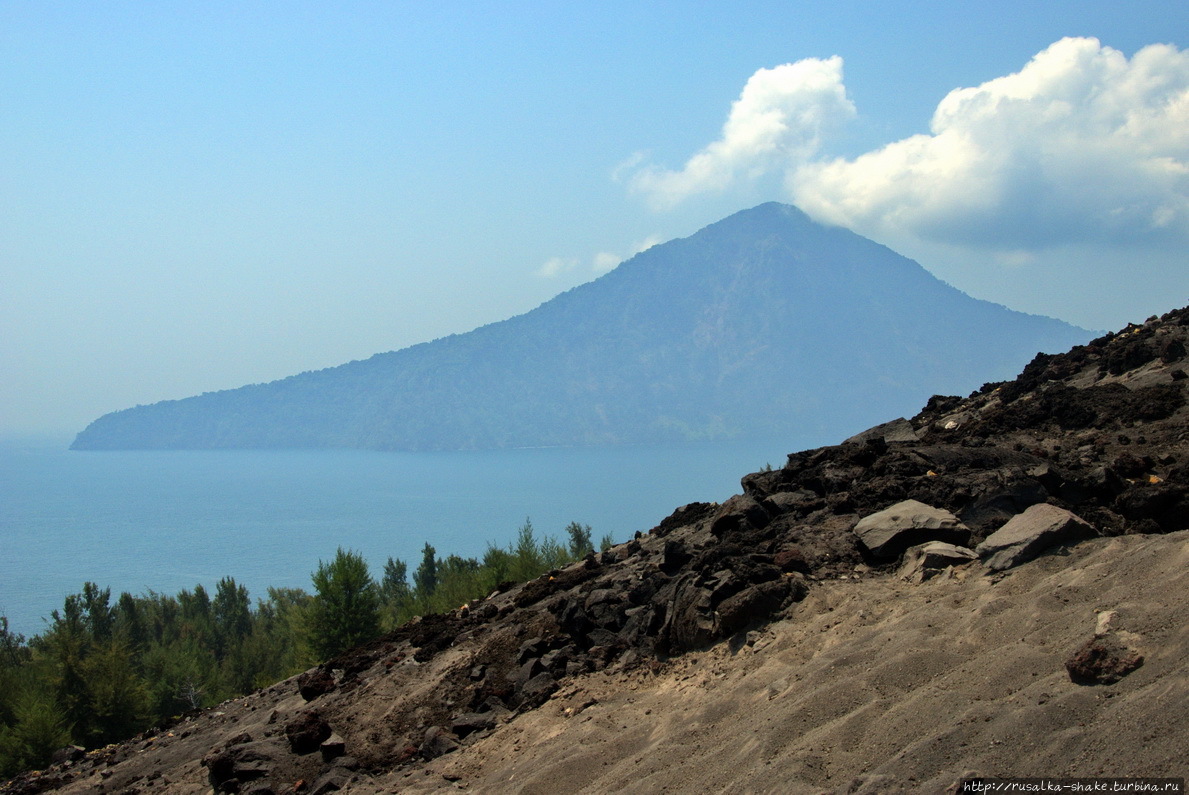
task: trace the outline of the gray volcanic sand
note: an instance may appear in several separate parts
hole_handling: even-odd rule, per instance
[[[668,662],[659,672],[601,673],[573,681],[542,708],[519,717],[487,738],[411,772],[396,772],[383,782],[395,791],[417,792],[464,788],[479,792],[537,793],[688,792],[943,792],[965,772],[1001,776],[1184,776],[1189,765],[1189,532],[1163,536],[1129,536],[1096,540],[1040,559],[1000,576],[987,576],[978,564],[915,586],[892,578],[821,583],[782,620],[753,635],[754,646],[724,644]],[[1063,664],[1095,631],[1098,612],[1117,610],[1111,629],[1131,641],[1146,659],[1141,667],[1114,685],[1084,686],[1072,683]]]
[[[444,756],[372,774],[343,772],[343,793],[471,791],[485,793],[821,793],[945,792],[966,772],[989,776],[1185,776],[1189,764],[1189,530],[1167,535],[1135,535],[1091,540],[993,576],[978,562],[917,585],[888,576],[814,582],[807,597],[762,630],[662,663],[645,663],[567,679],[549,701]],[[291,716],[308,708],[292,679],[188,719],[161,736],[119,747],[114,758],[58,788],[64,792],[210,793],[203,756],[239,735],[268,738]],[[317,707],[347,737],[347,754],[374,758],[394,717],[440,697],[448,673],[471,666],[474,649],[464,641],[420,665],[408,660],[389,668],[381,661],[354,690]],[[1093,635],[1103,611],[1115,611],[1109,632],[1145,656],[1143,665],[1113,685],[1073,684],[1063,664]],[[323,765],[316,753],[301,757],[289,780],[309,793]]]

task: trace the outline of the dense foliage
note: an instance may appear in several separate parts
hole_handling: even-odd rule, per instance
[[[389,557],[379,581],[373,579],[361,554],[340,548],[331,562],[321,562],[312,576],[313,594],[300,589],[272,588],[252,605],[247,589],[228,576],[217,583],[213,597],[201,584],[172,596],[150,592],[137,597],[125,592],[113,600],[110,590],[87,581],[80,592],[66,597],[62,609],[53,611],[47,631],[28,640],[9,630],[7,617],[0,616],[0,778],[45,765],[54,751],[69,744],[94,748],[167,723],[186,711],[207,707],[278,681],[375,637],[417,615],[447,611],[492,591],[501,583],[530,579],[593,552],[590,526],[570,523],[564,544],[549,536],[539,540],[528,520],[508,548],[489,545],[481,560],[450,555],[441,561],[427,542],[410,586],[405,562]],[[600,544],[605,550],[613,542],[605,535]]]

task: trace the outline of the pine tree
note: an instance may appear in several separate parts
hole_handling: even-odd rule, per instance
[[[325,660],[379,635],[379,590],[369,573],[367,563],[360,554],[339,548],[333,561],[320,564],[312,579],[316,592],[310,605],[309,620],[309,636],[311,648],[320,659]]]
[[[47,766],[53,752],[68,744],[71,739],[64,717],[51,696],[42,693],[25,690],[18,696],[12,726],[0,726],[0,778],[7,778],[27,769],[39,769]]]
[[[545,563],[541,548],[536,540],[533,526],[530,519],[526,520],[519,530],[516,543],[513,549],[513,557],[511,573],[513,581],[525,581],[535,578],[548,568]]]
[[[216,657],[221,660],[237,649],[251,630],[251,615],[248,591],[244,586],[237,584],[233,577],[225,577],[219,580],[212,606],[215,635]]]
[[[383,600],[390,605],[398,605],[404,602],[409,596],[409,586],[407,580],[407,564],[402,560],[389,557],[385,565],[381,586]]]
[[[438,579],[436,557],[436,550],[427,542],[423,549],[423,560],[414,574],[414,583],[418,600],[424,604],[431,598],[437,587]]]
[[[383,623],[386,629],[395,628],[411,617],[415,609],[413,603],[412,595],[407,578],[407,566],[404,561],[389,557],[386,562],[380,588],[383,611]]]
[[[588,525],[582,525],[577,522],[572,522],[564,529],[568,536],[568,551],[571,559],[578,560],[583,558],[594,550],[592,539],[592,528]]]

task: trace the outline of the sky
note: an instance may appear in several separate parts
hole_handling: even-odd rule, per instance
[[[72,434],[107,411],[286,377],[453,334],[524,312],[658,242],[685,236],[734,212],[772,199],[795,204],[820,221],[849,228],[903,253],[970,295],[1104,331],[1189,303],[1189,4],[1162,2],[733,2],[254,2],[250,0],[158,3],[3,0],[0,17],[0,433]]]

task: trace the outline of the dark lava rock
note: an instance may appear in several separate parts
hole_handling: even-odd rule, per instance
[[[808,574],[811,568],[809,562],[803,552],[798,547],[785,547],[777,552],[773,557],[774,564],[784,572],[798,572],[804,574]]]
[[[919,441],[919,437],[912,425],[904,418],[897,419],[878,425],[844,440],[843,444],[864,444],[870,441],[877,441],[886,443],[907,442],[914,442]]]
[[[679,541],[666,540],[662,552],[662,559],[660,563],[661,572],[671,575],[680,570],[692,557],[685,544]]]
[[[84,758],[86,754],[85,750],[82,746],[74,745],[69,745],[54,752],[51,758],[52,764],[63,764],[69,762],[76,762]]]
[[[1104,685],[1113,684],[1142,665],[1144,658],[1132,649],[1128,648],[1112,635],[1094,637],[1075,652],[1064,664],[1072,682],[1084,685]]]
[[[336,733],[332,733],[328,738],[321,743],[319,749],[324,761],[329,762],[345,755],[345,741],[341,736]]]
[[[1185,358],[1187,353],[1185,344],[1180,340],[1169,340],[1162,345],[1160,351],[1161,362],[1165,364],[1171,364],[1180,361]]]
[[[714,513],[718,506],[714,503],[696,502],[678,508],[658,525],[651,530],[650,534],[662,537],[676,529],[694,524],[708,517]]]
[[[451,722],[451,730],[457,737],[461,739],[475,732],[493,729],[496,724],[494,717],[489,713],[465,713],[455,717]]]
[[[553,692],[557,690],[558,684],[556,680],[550,673],[545,672],[536,675],[527,681],[520,690],[522,708],[529,708],[544,703]]]
[[[807,590],[801,581],[788,578],[766,582],[746,589],[724,600],[717,608],[718,620],[717,634],[721,637],[727,637],[736,633],[759,621],[769,618],[782,609],[792,600],[804,598]]]
[[[766,509],[754,498],[748,495],[736,495],[722,505],[711,525],[711,533],[716,536],[721,536],[744,529],[762,528],[770,522],[771,518]]]
[[[326,795],[332,792],[336,792],[346,787],[349,781],[349,775],[344,771],[340,769],[332,769],[321,776],[316,780],[309,791],[311,795]]]
[[[293,752],[297,754],[311,753],[320,749],[321,744],[331,736],[332,730],[329,724],[315,712],[310,711],[301,713],[285,725],[284,731]]]
[[[541,662],[541,658],[531,658],[509,672],[507,678],[516,688],[520,688],[531,679],[544,671],[544,667]]]
[[[1130,517],[1135,521],[1148,520],[1156,524],[1161,532],[1169,532],[1189,528],[1189,490],[1182,486],[1164,483],[1151,484],[1145,483],[1129,490],[1116,498],[1114,506],[1118,511]]]
[[[303,698],[308,702],[333,690],[336,685],[334,678],[329,672],[319,668],[301,674],[297,679],[298,689]]]
[[[209,754],[202,759],[202,765],[208,768],[208,781],[215,792],[242,792],[246,783],[268,778],[277,762],[275,745],[267,741],[257,741],[224,747]]]
[[[456,750],[460,747],[459,738],[452,732],[444,727],[436,726],[428,729],[419,750],[424,759],[434,759]]]
[[[677,653],[704,647],[715,639],[715,621],[710,592],[699,584],[696,575],[688,573],[678,578],[672,587],[666,622],[662,628],[662,650]]]

